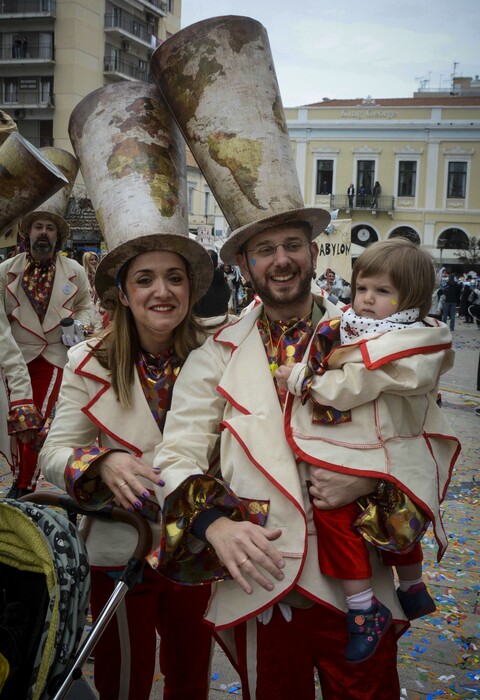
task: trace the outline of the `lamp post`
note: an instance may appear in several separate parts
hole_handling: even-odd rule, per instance
[[[444,266],[443,265],[442,259],[443,257],[443,251],[446,246],[447,241],[444,239],[439,239],[437,245],[440,251],[440,267]]]

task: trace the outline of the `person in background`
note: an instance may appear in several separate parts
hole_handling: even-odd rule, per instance
[[[469,299],[472,293],[473,286],[472,281],[471,275],[467,275],[466,279],[464,280],[461,292],[460,301],[459,316],[463,317],[466,323],[473,323],[473,319],[468,311],[468,306],[472,303]]]
[[[375,209],[378,207],[378,198],[381,194],[382,193],[382,189],[380,184],[377,180],[374,185],[372,196],[372,208]]]
[[[12,406],[9,424],[9,434],[16,434],[22,426],[34,429],[38,427],[38,409],[44,421],[48,420],[57,399],[64,366],[67,360],[67,349],[74,341],[64,335],[60,323],[61,319],[73,317],[87,330],[90,326],[90,297],[87,278],[83,269],[78,263],[60,254],[61,245],[68,239],[70,228],[64,218],[50,208],[50,199],[40,207],[24,217],[20,226],[26,251],[16,255],[0,264],[0,303],[7,314],[0,319],[0,330],[2,337],[6,330],[3,325],[6,318],[13,337],[26,363],[33,393],[31,397],[36,410],[26,408],[23,404]],[[35,441],[29,440],[19,445],[19,458],[14,474],[13,483],[7,495],[11,498],[18,498],[35,490],[38,473],[38,448]],[[29,431],[23,434],[31,437],[35,434]],[[23,393],[29,397],[29,386]]]
[[[238,315],[243,307],[245,306],[246,294],[244,287],[244,281],[241,276],[238,266],[234,266],[226,264],[223,264],[223,270],[226,276],[227,281],[230,287],[231,291],[228,307],[230,313]]]
[[[95,283],[102,305],[111,309],[112,320],[103,333],[71,349],[64,375],[58,408],[40,456],[41,471],[49,481],[66,490],[84,509],[94,509],[113,501],[144,516],[151,524],[154,542],[161,536],[158,502],[152,489],[161,482],[159,470],[152,468],[155,446],[160,443],[174,388],[187,355],[205,339],[205,332],[192,313],[194,303],[208,290],[213,272],[210,256],[200,244],[189,238],[185,147],[170,113],[154,87],[141,83],[118,82],[92,92],[75,108],[70,120],[70,135],[95,212],[102,210],[103,234],[109,251],[97,268]],[[212,634],[202,620],[210,595],[209,585],[188,587],[169,581],[146,562],[141,581],[129,591],[94,649],[94,681],[101,700],[149,700],[151,693],[157,656],[164,681],[164,700],[208,700]],[[136,531],[129,526],[87,518],[81,524],[91,567],[91,608],[94,621],[103,610],[136,544]],[[142,158],[133,184],[127,168],[120,173],[107,168],[107,153],[134,141],[140,150],[146,145],[150,160]],[[168,181],[168,187],[156,188],[152,185],[159,177]]]
[[[450,318],[450,329],[452,332],[455,328],[455,324],[457,305],[459,304],[461,292],[461,286],[455,279],[454,274],[449,274],[446,284],[439,289],[437,293],[439,297],[444,295],[444,299],[442,311],[442,322],[447,324],[447,319]]]
[[[349,208],[353,208],[354,204],[355,191],[355,187],[353,183],[351,183],[347,189],[347,194],[349,206]]]
[[[95,274],[99,262],[98,255],[93,251],[87,251],[83,253],[82,260],[83,267],[87,276],[91,300],[91,314],[93,330],[96,333],[100,331],[104,328],[104,324],[98,295],[95,288]]]
[[[226,276],[222,268],[218,266],[218,253],[211,249],[207,251],[212,261],[214,270],[211,284],[205,295],[195,304],[195,314],[202,318],[208,318],[226,316],[229,309],[229,303],[231,292]]]
[[[441,558],[447,545],[441,518],[439,494],[445,493],[460,447],[433,397],[437,395],[439,376],[453,366],[452,338],[445,325],[427,318],[435,281],[433,259],[418,246],[401,238],[371,244],[354,264],[352,306],[334,326],[340,334],[341,345],[326,358],[312,356],[307,363],[279,367],[275,374],[279,387],[297,397],[286,414],[291,416],[290,443],[299,456],[312,455],[312,465],[324,464],[326,469],[356,470],[364,461],[365,454],[369,455],[370,474],[389,479],[417,499],[418,527],[411,525],[408,541],[395,539],[397,533],[392,533],[390,542],[382,542],[380,554],[385,565],[395,566],[400,582],[397,594],[406,617],[412,620],[435,611],[436,607],[423,582],[421,538],[429,521],[433,520]],[[372,656],[391,620],[391,613],[374,595],[371,585],[372,567],[366,541],[356,529],[363,509],[354,501],[344,507],[330,510],[313,509],[317,530],[320,571],[342,582],[348,606],[347,622],[349,639],[345,654],[348,661],[359,663]],[[311,403],[299,417],[300,401]],[[408,453],[408,465],[401,462],[406,449]],[[317,446],[309,449],[307,435]],[[406,528],[399,528],[403,539]]]

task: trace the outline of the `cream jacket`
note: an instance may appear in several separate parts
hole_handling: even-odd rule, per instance
[[[0,331],[1,335],[0,352],[0,364],[2,368],[4,377],[8,384],[9,398],[11,403],[24,404],[33,403],[33,396],[29,373],[23,356],[18,346],[13,337],[10,324],[6,315],[4,307],[0,303]]]
[[[21,285],[23,271],[27,261],[26,252],[0,263],[0,303],[4,306],[11,328],[12,334],[27,364],[37,357],[41,356],[53,365],[62,368],[67,361],[67,348],[62,344],[60,322],[62,318],[73,317],[88,326],[90,322],[90,298],[86,275],[82,267],[77,262],[57,253],[55,277],[50,300],[45,317],[42,324]],[[0,318],[0,330],[3,336],[5,319]]]
[[[134,373],[131,407],[127,409],[120,406],[111,387],[108,373],[89,352],[88,345],[95,341],[88,340],[70,349],[68,356],[68,362],[65,367],[55,418],[39,457],[39,465],[47,480],[65,490],[64,473],[73,448],[93,446],[97,439],[99,446],[117,450],[127,451],[139,457],[147,464],[151,464],[155,446],[161,442],[162,435],[147,403],[138,375]],[[90,564],[94,566],[113,567],[124,567],[135,548],[137,538],[136,531],[126,524],[89,519],[88,527],[83,523]],[[154,544],[159,538],[159,526],[153,525]],[[152,490],[152,483],[144,480],[146,488]]]
[[[295,587],[308,593],[309,597],[346,611],[344,594],[337,582],[319,573],[316,536],[306,482],[308,477],[306,463],[298,463],[285,435],[284,418],[271,375],[262,341],[256,323],[263,312],[263,306],[259,303],[247,314],[206,341],[204,345],[190,354],[175,385],[172,406],[165,425],[164,440],[156,452],[154,464],[162,467],[162,476],[167,486],[155,489],[161,502],[189,476],[207,472],[211,455],[221,430],[220,464],[223,478],[239,497],[270,501],[267,528],[282,528],[282,536],[274,543],[286,559],[285,580],[276,583],[272,593],[254,585],[254,592],[247,596],[234,581],[223,581],[214,586],[214,592],[206,617],[219,630],[229,627],[269,607]],[[392,610],[395,619],[404,620],[396,598],[391,570],[381,564],[378,552],[371,550],[375,594]],[[314,283],[311,289],[321,317],[338,316],[338,308],[326,301],[321,291]]]
[[[447,538],[441,521],[440,504],[444,499],[453,467],[461,447],[436,401],[440,376],[453,366],[452,337],[446,325],[432,319],[426,319],[427,326],[397,330],[364,336],[355,342],[335,348],[323,362],[326,373],[315,375],[308,394],[318,403],[343,411],[350,410],[350,421],[336,424],[313,422],[314,404],[309,400],[302,406],[300,398],[305,367],[300,363],[294,366],[288,382],[290,394],[286,405],[286,424],[289,443],[298,455],[310,463],[340,472],[368,474],[375,477],[392,479],[430,515],[439,547],[438,556],[442,557],[447,545]]]

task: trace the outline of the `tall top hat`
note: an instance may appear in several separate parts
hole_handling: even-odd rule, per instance
[[[86,96],[72,112],[69,127],[70,139],[80,162],[80,168],[102,232],[106,242],[108,252],[97,268],[95,286],[103,302],[117,286],[117,274],[125,262],[139,254],[155,250],[166,250],[174,252],[185,258],[189,264],[193,275],[193,291],[195,300],[201,297],[208,288],[213,274],[213,267],[207,252],[201,245],[189,237],[188,223],[187,184],[185,144],[168,108],[154,86],[141,82],[119,82],[98,89]]]
[[[41,151],[37,149],[17,132],[13,131],[0,147],[0,236],[4,237],[3,241],[4,245],[14,245],[17,240],[10,240],[5,236],[14,226],[24,214],[33,208],[39,206],[61,188],[68,184],[67,178]]]
[[[214,18],[196,23],[173,35],[154,52],[151,61],[151,73],[173,112],[186,140],[233,232],[220,251],[224,262],[232,264],[243,243],[261,230],[291,221],[307,221],[313,226],[313,238],[322,232],[331,218],[327,211],[313,207],[305,208],[300,188],[266,30],[259,22],[247,17],[228,16]]]
[[[38,150],[61,171],[67,180],[67,184],[58,191],[40,206],[33,211],[29,212],[22,220],[20,226],[20,235],[24,236],[27,235],[33,222],[38,219],[42,218],[46,218],[54,222],[57,227],[60,242],[65,242],[68,238],[70,234],[70,227],[63,217],[67,209],[70,196],[79,168],[79,164],[74,155],[67,151],[56,147],[44,147]]]

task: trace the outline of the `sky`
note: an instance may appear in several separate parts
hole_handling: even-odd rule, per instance
[[[474,77],[480,74],[480,0],[295,0],[182,0],[182,28],[209,17],[233,14],[252,17],[263,24],[268,33],[284,108],[322,101],[323,97],[334,99],[412,97],[422,82],[426,88],[450,87],[455,64],[455,75]]]

